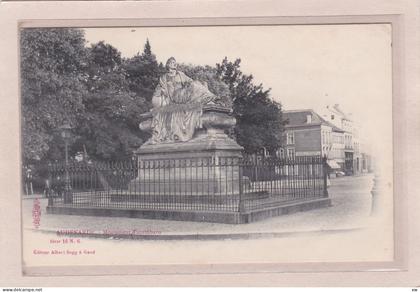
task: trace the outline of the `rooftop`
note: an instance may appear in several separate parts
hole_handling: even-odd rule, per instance
[[[340,116],[342,117],[340,118],[350,121],[352,121],[351,116],[351,114],[347,114],[341,110],[340,106],[339,104],[335,104],[331,106],[327,106],[326,109]]]
[[[290,122],[285,126],[293,127],[310,125],[312,126],[321,125],[325,125],[331,127],[333,131],[337,132],[344,133],[344,131],[330,122],[326,120],[318,114],[312,109],[301,109],[297,110],[291,110],[283,111],[283,117]],[[310,114],[311,118],[311,122],[309,124],[307,118]]]
[[[313,125],[311,126],[318,125],[326,125],[332,127],[333,131],[340,132],[344,132],[344,131],[323,118],[313,110],[311,109],[301,109],[297,110],[289,110],[283,111],[283,114],[284,118],[288,120],[290,122],[286,125],[290,127],[298,126]],[[308,123],[307,116],[311,115],[311,121],[312,122]]]
[[[322,123],[322,118],[311,109],[303,109],[301,110],[293,110],[283,111],[283,117],[289,121],[287,125],[290,126],[298,126],[311,124],[314,125],[318,125]],[[311,123],[307,123],[307,116],[310,115],[311,117]]]

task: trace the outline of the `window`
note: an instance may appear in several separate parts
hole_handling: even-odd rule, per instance
[[[277,152],[278,157],[280,158],[284,158],[284,149],[282,148],[280,148]]]
[[[340,144],[344,143],[342,141],[342,136],[334,135],[333,136],[333,142],[339,144],[337,143],[342,143]]]
[[[288,158],[294,158],[295,156],[295,149],[293,148],[288,148],[287,150],[287,154]]]
[[[321,133],[322,135],[321,140],[323,145],[325,144],[329,144],[331,140],[331,136],[330,138],[331,132],[327,131],[322,131]]]
[[[287,135],[287,144],[294,144],[294,133],[292,132],[288,132]]]

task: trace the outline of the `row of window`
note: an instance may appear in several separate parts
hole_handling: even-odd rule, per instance
[[[353,131],[352,127],[352,123],[351,121],[347,121],[343,119],[342,122],[342,129],[345,129],[343,130],[351,132]]]
[[[330,144],[332,139],[331,138],[331,132],[329,131],[321,131],[322,138],[322,144]],[[294,132],[287,132],[286,137],[286,141],[287,145],[291,145],[295,144],[295,139]]]
[[[336,148],[331,149],[330,150],[328,146],[323,146],[322,149],[322,155],[328,155],[328,157],[332,159],[335,158],[340,158],[344,159],[345,155],[343,149],[334,149]],[[277,152],[277,156],[281,158],[294,158],[296,154],[295,153],[295,148],[285,148],[287,149],[280,148]]]
[[[288,145],[291,145],[295,143],[294,132],[287,132],[287,141],[286,141]]]
[[[359,150],[360,146],[358,142],[354,142],[354,148],[355,152],[359,152],[360,148]]]
[[[333,143],[342,144],[344,144],[344,136],[342,135],[334,135],[333,133]]]
[[[352,146],[352,136],[350,135],[332,135],[332,132],[324,130],[322,130],[321,133],[321,139],[322,145],[329,145],[332,143],[331,142],[340,144],[344,144],[348,147]],[[295,143],[295,137],[294,132],[287,132],[286,135],[286,144],[289,145],[294,145]]]
[[[322,146],[322,156],[327,155],[328,155],[330,148],[329,150],[329,146]]]
[[[282,148],[281,147],[277,153],[278,157],[283,158],[294,158],[295,156],[295,149],[293,148],[287,148],[285,152],[285,149]]]
[[[351,148],[352,146],[352,136],[350,135],[345,135],[344,138],[344,143],[346,148]]]
[[[332,158],[344,158],[344,153],[343,149],[334,149],[334,148],[330,150],[329,157]]]
[[[331,142],[331,132],[329,131],[322,130],[321,133],[322,144],[330,144]]]

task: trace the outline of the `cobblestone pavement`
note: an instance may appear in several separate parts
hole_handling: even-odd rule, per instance
[[[374,177],[370,174],[360,176],[336,178],[331,180],[331,185],[329,189],[329,194],[332,200],[332,207],[285,215],[247,224],[236,225],[213,223],[189,222],[127,218],[78,216],[46,214],[45,208],[47,203],[46,199],[40,199],[42,214],[41,214],[39,230],[51,231],[72,229],[79,230],[88,230],[92,232],[100,232],[104,230],[111,230],[123,233],[132,230],[154,232],[158,234],[172,235],[177,234],[223,234],[279,232],[302,232],[359,228],[363,227],[370,215],[371,201],[371,192]],[[25,229],[34,229],[32,215],[34,199],[22,199],[23,225]]]

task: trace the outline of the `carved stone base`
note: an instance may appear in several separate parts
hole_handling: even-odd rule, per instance
[[[204,105],[201,120],[202,127],[196,130],[193,139],[187,142],[166,142],[156,143],[151,140],[138,149],[136,153],[139,161],[137,178],[129,184],[129,194],[135,193],[143,196],[147,194],[169,196],[177,195],[181,196],[201,196],[205,195],[218,196],[239,194],[240,178],[239,160],[242,156],[243,148],[225,134],[225,130],[235,125],[235,119],[231,115],[231,110],[214,104]],[[144,116],[146,120],[140,126],[144,131],[150,123],[152,116],[149,114]]]
[[[138,177],[130,183],[130,192],[145,194],[156,194],[169,195],[176,194],[201,195],[205,194],[220,195],[238,194],[239,190],[239,160],[241,157],[242,148],[232,140],[227,137],[222,139],[198,137],[199,138],[183,143],[171,143],[155,145],[145,145],[137,151],[138,161]]]
[[[157,180],[146,180],[136,179],[130,183],[130,187],[129,194],[142,194],[146,196],[152,196],[159,195],[171,197],[171,196],[181,198],[191,196],[222,196],[235,195],[239,194],[239,179],[229,180],[214,180],[216,179],[208,180],[191,180],[187,182],[182,178],[180,177],[175,180],[170,182],[164,182]]]

